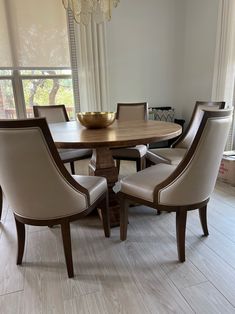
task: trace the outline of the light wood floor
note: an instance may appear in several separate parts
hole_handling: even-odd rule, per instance
[[[208,218],[210,237],[203,238],[197,211],[190,212],[187,225],[186,250],[186,262],[182,264],[177,261],[177,255],[175,235],[175,215],[164,213],[159,216],[151,209],[143,206],[131,207],[128,230],[128,240],[120,243],[119,236],[119,228],[113,228],[110,240],[104,237],[99,219],[95,216],[91,216],[83,220],[71,224],[74,267],[76,275],[74,279],[68,279],[65,265],[60,231],[59,227],[50,228],[44,227],[27,227],[26,249],[22,266],[16,266],[15,261],[17,248],[15,227],[11,211],[5,201],[3,216],[0,225],[0,314],[35,313],[74,313],[106,313],[110,314],[121,313],[141,314],[148,313],[235,313],[235,188],[219,182],[209,204]],[[134,164],[125,163],[122,167],[122,174],[134,171]],[[77,165],[77,173],[86,173],[86,160]]]

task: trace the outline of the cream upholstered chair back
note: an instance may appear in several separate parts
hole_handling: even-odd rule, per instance
[[[17,265],[22,264],[25,244],[25,224],[43,226],[51,226],[59,224],[61,229],[67,272],[70,278],[74,276],[71,241],[70,222],[78,219],[86,215],[90,212],[97,206],[101,209],[104,232],[106,237],[110,237],[110,229],[106,179],[101,177],[77,176],[71,176],[64,167],[56,148],[51,135],[45,118],[36,118],[38,119],[16,120],[0,120],[0,186],[13,211],[16,225],[18,243],[17,258]]]
[[[117,113],[116,117],[119,121],[123,122],[128,121],[140,121],[147,120],[148,116],[148,105],[145,101],[144,103],[117,103]],[[113,157],[116,161],[117,167],[119,173],[120,165],[120,160],[131,160],[136,161],[136,170],[139,171],[145,167],[145,157],[147,150],[147,145],[136,145],[138,146],[127,148],[122,148],[112,149]]]
[[[213,102],[197,101],[195,105],[191,120],[190,121],[188,127],[185,131],[183,135],[172,145],[172,147],[179,148],[184,148],[188,149],[192,143],[193,140],[197,132],[201,122],[203,115],[203,110],[210,110],[223,109],[225,106],[225,102]]]
[[[37,117],[44,117],[46,118],[48,123],[54,123],[65,122],[69,121],[69,119],[66,110],[65,105],[47,105],[45,106],[33,106],[34,116]]]
[[[89,205],[89,195],[87,190],[76,182],[68,173],[60,159],[51,136],[45,118],[34,119],[11,121],[0,121],[0,185],[14,212],[21,217],[31,219],[50,219],[59,218],[84,211]]]
[[[183,160],[172,174],[157,188],[156,195],[159,204],[169,206],[187,206],[200,203],[208,199],[213,191],[218,173],[221,159],[225,146],[229,131],[232,119],[232,111],[224,109],[225,110],[207,111],[202,111],[203,118],[202,118],[198,132],[189,150]]]
[[[148,105],[145,101],[144,103],[118,103],[117,106],[117,119],[121,121],[141,120],[147,120],[148,116]]]
[[[47,105],[45,106],[33,106],[34,116],[37,117],[42,117],[46,118],[47,122],[50,123],[55,123],[68,122],[69,118],[66,110],[65,105]],[[74,161],[89,158],[92,154],[92,150],[90,149],[65,149],[61,148],[63,149],[58,149],[58,150],[60,157],[64,163],[70,163],[71,171],[72,174],[75,174],[75,168]]]

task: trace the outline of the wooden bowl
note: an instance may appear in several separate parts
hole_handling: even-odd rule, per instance
[[[79,112],[78,114],[77,112],[77,117],[81,124],[86,127],[86,128],[91,129],[105,128],[112,124],[115,120],[116,114],[115,112]]]

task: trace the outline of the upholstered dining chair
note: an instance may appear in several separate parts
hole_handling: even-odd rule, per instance
[[[139,171],[145,168],[145,157],[147,150],[147,145],[137,145],[133,147],[122,148],[118,148],[112,149],[113,158],[116,160],[118,172],[120,168],[120,160],[131,160],[136,162],[136,170]],[[148,104],[145,102],[141,103],[117,103],[117,113],[116,118],[120,121],[147,120],[148,116]]]
[[[21,264],[23,256],[25,243],[25,224],[43,226],[61,225],[62,238],[68,275],[70,277],[74,276],[72,257],[70,229],[70,222],[78,219],[86,215],[94,209],[98,204],[102,212],[104,233],[106,237],[110,237],[109,214],[107,200],[107,181],[104,177],[70,175],[63,164],[56,149],[45,118],[37,118],[39,119],[16,120],[0,120],[0,185],[5,196],[14,214],[16,225],[18,240],[17,264]]]
[[[34,116],[37,117],[44,117],[46,118],[48,123],[53,123],[68,122],[69,118],[66,110],[65,105],[48,105],[44,106],[33,106]],[[70,163],[71,173],[75,174],[74,160],[75,161],[85,159],[91,157],[92,153],[92,149],[58,149],[58,150],[60,157],[64,163]]]
[[[119,194],[121,206],[120,215],[120,234],[121,240],[125,240],[127,236],[128,214],[128,204],[133,201],[142,204],[158,209],[170,212],[176,212],[176,233],[179,261],[185,262],[185,235],[187,212],[188,210],[199,209],[199,213],[202,227],[205,236],[208,236],[207,219],[207,204],[214,188],[220,164],[221,159],[226,142],[232,118],[232,110],[225,110],[207,111],[203,111],[203,116],[197,133],[192,144],[183,159],[179,165],[165,164],[164,163],[152,166],[121,180],[121,185]]]
[[[188,126],[183,134],[172,144],[170,148],[163,148],[149,149],[146,154],[146,162],[147,166],[160,163],[172,164],[176,165],[180,163],[190,146],[197,132],[203,115],[202,110],[204,109],[208,110],[223,109],[225,106],[225,102],[213,102],[197,101],[195,105],[191,119]]]

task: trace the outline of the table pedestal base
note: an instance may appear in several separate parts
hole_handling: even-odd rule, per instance
[[[101,148],[97,148],[93,150],[93,154],[89,164],[89,174],[92,175],[105,177],[107,179],[109,196],[110,223],[111,227],[120,226],[120,216],[119,212],[120,208],[116,195],[113,190],[114,185],[118,180],[118,171],[112,156],[112,152],[108,148],[102,147]]]

